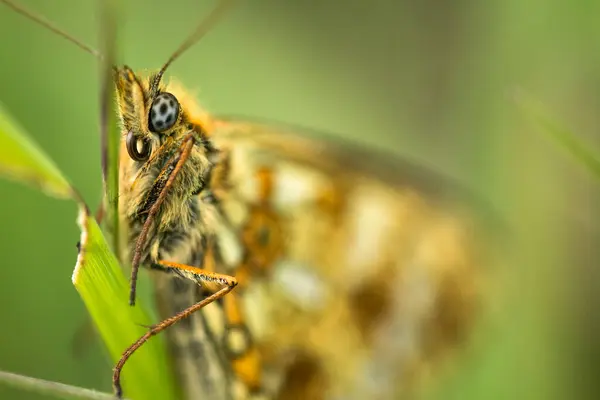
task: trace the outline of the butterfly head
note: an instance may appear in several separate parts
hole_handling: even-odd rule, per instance
[[[159,215],[159,226],[170,226],[177,220],[189,221],[191,217],[187,205],[191,202],[193,196],[205,188],[208,174],[213,165],[215,151],[210,144],[205,127],[208,123],[204,116],[195,112],[194,104],[189,102],[184,92],[174,85],[165,86],[160,83],[155,74],[145,78],[137,75],[128,67],[115,68],[115,82],[123,135],[121,158],[121,200],[123,210],[129,219],[143,221],[163,191],[166,190]],[[177,170],[177,176],[168,184],[170,177]],[[184,151],[191,141],[191,149]]]

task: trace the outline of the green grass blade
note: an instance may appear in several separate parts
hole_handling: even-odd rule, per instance
[[[62,198],[73,197],[73,193],[70,185],[53,162],[44,153],[25,133],[21,126],[10,117],[0,104],[0,173],[12,179],[22,181],[41,189],[47,193]]]
[[[138,306],[132,307],[128,306],[129,285],[116,258],[109,248],[94,218],[90,217],[85,209],[81,209],[79,224],[82,230],[81,249],[73,275],[73,283],[84,301],[113,360],[118,359],[124,350],[147,331],[144,327],[151,324],[147,314]],[[148,398],[175,399],[175,386],[162,337],[158,336],[153,338],[135,353],[123,370],[123,383],[125,395],[133,399],[144,399]]]
[[[517,103],[527,116],[533,120],[535,124],[540,127],[545,136],[569,154],[578,162],[597,178],[600,178],[600,155],[592,150],[590,146],[585,144],[573,133],[567,129],[559,125],[549,117],[547,112],[543,111],[541,105],[536,102],[522,91],[517,91],[515,98]]]

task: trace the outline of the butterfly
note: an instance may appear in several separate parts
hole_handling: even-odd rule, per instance
[[[112,68],[121,124],[119,184],[119,236],[123,242],[121,259],[132,263],[132,288],[130,303],[134,302],[138,266],[144,266],[152,274],[161,321],[123,354],[113,377],[116,393],[121,396],[120,373],[126,362],[147,339],[164,330],[186,398],[237,399],[259,398],[270,399],[389,399],[410,394],[419,377],[467,340],[481,311],[486,268],[492,263],[479,205],[454,183],[418,165],[300,128],[246,119],[214,117],[202,109],[180,84],[164,82],[163,75],[172,62],[201,37],[225,7],[223,1],[212,15],[196,29],[156,74],[144,75],[124,65]]]

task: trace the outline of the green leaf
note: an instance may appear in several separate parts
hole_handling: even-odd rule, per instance
[[[70,185],[53,162],[43,152],[24,132],[23,128],[18,124],[5,112],[4,108],[0,104],[0,173],[12,179],[23,181],[43,190],[47,193],[62,198],[73,198],[73,193]]]
[[[78,221],[82,231],[80,244],[81,248],[72,279],[75,286],[85,303],[113,360],[117,360],[125,349],[145,333],[147,328],[151,323],[147,314],[138,306],[132,307],[128,306],[129,285],[116,258],[109,248],[94,218],[90,217],[85,209],[82,209]],[[125,395],[133,399],[157,398],[164,399],[174,399],[175,385],[171,373],[164,343],[161,336],[156,336],[146,343],[128,361],[123,371],[123,383]]]
[[[0,174],[34,185],[53,195],[64,198],[70,198],[78,202],[80,206],[79,224],[82,230],[80,245],[80,251],[72,278],[74,285],[82,298],[109,352],[112,361],[116,363],[123,351],[146,332],[145,326],[152,325],[148,314],[139,303],[135,308],[128,305],[128,292],[129,284],[116,258],[110,249],[94,218],[89,216],[88,208],[56,166],[33,141],[29,139],[22,129],[0,108]],[[132,399],[147,399],[151,398],[174,399],[179,397],[162,336],[160,335],[151,339],[135,353],[125,365],[122,376],[125,397]],[[110,379],[112,375],[111,370],[107,366],[106,379]],[[46,389],[37,387],[38,391],[52,393]]]
[[[591,147],[582,141],[572,132],[556,123],[553,119],[549,117],[547,112],[543,110],[541,105],[530,96],[525,94],[522,90],[517,90],[515,97],[517,103],[527,116],[533,120],[541,129],[545,136],[573,157],[578,162],[597,178],[600,178],[600,154],[593,151]]]

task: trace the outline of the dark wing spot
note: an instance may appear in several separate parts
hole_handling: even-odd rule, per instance
[[[350,300],[355,320],[360,331],[364,339],[368,342],[373,339],[373,333],[377,325],[381,323],[390,311],[393,298],[392,290],[386,278],[386,274],[383,273],[365,282],[353,291]]]
[[[159,120],[154,122],[154,125],[156,129],[162,129],[164,124],[163,121]]]
[[[441,353],[448,348],[458,346],[464,343],[468,337],[477,314],[477,288],[469,283],[469,279],[464,279],[464,275],[445,276],[438,286],[438,292],[431,321],[425,329],[427,333],[423,339],[424,351],[430,357],[434,357]]]
[[[258,230],[256,236],[257,243],[262,247],[267,247],[270,242],[271,232],[268,226],[262,225]]]
[[[164,116],[166,114],[168,105],[167,107],[166,101],[165,103],[164,101],[160,106],[159,113]]]
[[[175,104],[173,99],[170,99],[169,101],[169,105],[171,108],[175,108]]]
[[[305,399],[318,400],[324,400],[328,391],[328,387],[329,383],[323,366],[319,362],[317,358],[307,353],[296,354],[294,359],[285,372],[283,379],[282,386],[276,399],[279,400],[301,400]]]
[[[153,107],[153,109],[151,109],[151,119],[154,120],[156,119],[156,111]]]
[[[174,115],[173,114],[169,114],[165,120],[165,124],[168,126],[170,126],[172,123],[174,119]]]

